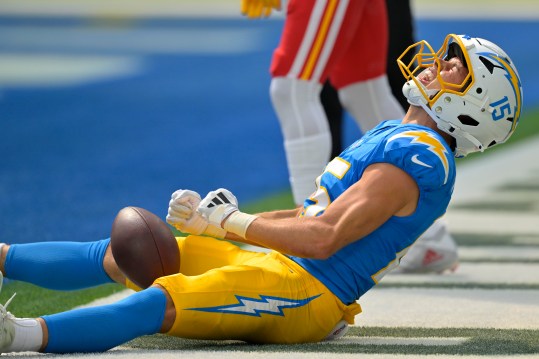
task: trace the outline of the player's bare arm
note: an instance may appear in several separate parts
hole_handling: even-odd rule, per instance
[[[384,163],[378,163],[368,167],[360,181],[351,187],[329,206],[321,216],[315,217],[294,217],[278,219],[260,217],[253,221],[248,228],[245,236],[247,241],[291,255],[314,258],[326,258],[348,244],[360,239],[373,231],[380,226],[392,216],[406,216],[412,214],[415,209],[419,195],[419,190],[414,180],[402,170],[392,165]]]
[[[262,218],[269,220],[276,220],[294,218],[298,216],[302,209],[297,207],[296,209],[284,210],[277,210],[268,212],[264,212],[256,214],[257,217]],[[242,237],[234,233],[228,232],[227,233],[225,238],[229,240],[242,243],[260,247],[264,248],[268,248],[268,247]]]
[[[298,216],[302,209],[300,206],[299,208],[283,210],[278,210],[266,212],[258,213],[257,215],[258,217],[272,220],[289,218],[293,218]]]

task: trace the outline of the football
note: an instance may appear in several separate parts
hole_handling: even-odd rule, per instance
[[[136,207],[126,207],[119,211],[113,223],[111,233],[111,247],[113,256],[120,269],[133,283],[142,288],[147,288],[159,277],[178,273],[180,266],[180,256],[176,240],[169,226],[156,215],[142,208]]]

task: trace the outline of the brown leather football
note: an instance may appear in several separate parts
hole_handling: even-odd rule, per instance
[[[112,225],[111,238],[111,247],[113,256],[117,264],[122,271],[133,283],[142,288],[148,288],[157,278],[179,272],[180,264],[180,256],[176,240],[169,226],[156,215],[142,208],[136,207],[126,207],[119,211]]]

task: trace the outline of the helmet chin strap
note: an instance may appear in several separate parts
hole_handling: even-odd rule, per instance
[[[437,125],[438,128],[451,136],[455,139],[459,137],[467,140],[475,146],[479,151],[483,152],[484,148],[481,142],[473,136],[450,123],[445,121],[442,121],[427,104],[428,102],[414,81],[410,79],[403,87],[402,91],[407,100],[410,105],[422,108]],[[459,148],[458,144],[457,142],[455,153],[456,157],[465,157],[468,153]],[[432,96],[436,94],[439,90],[426,89],[422,84],[420,84],[427,95]]]
[[[424,85],[420,84],[421,90],[418,86],[414,80],[410,80],[403,85],[402,90],[404,96],[406,97],[409,104],[415,106],[420,106],[427,103],[427,101],[422,92],[421,89],[426,93],[428,97],[435,95],[439,90],[431,90],[427,89]]]

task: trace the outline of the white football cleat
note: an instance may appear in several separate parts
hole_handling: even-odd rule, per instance
[[[5,305],[0,305],[0,353],[6,352],[6,349],[10,347],[13,341],[15,334],[15,326],[14,321],[15,317],[9,312],[6,309],[9,304],[15,295],[15,293],[6,303]],[[3,276],[0,271],[0,291],[2,286],[3,280]]]
[[[458,266],[458,257],[457,244],[447,229],[445,222],[442,220],[438,220],[412,245],[407,253],[402,259],[399,265],[392,273],[442,273],[447,270],[455,271]]]
[[[3,305],[0,305],[0,353],[31,351],[35,352],[39,351],[42,345],[43,335],[43,330],[39,322],[33,318],[17,318],[6,310],[8,306],[15,296],[15,292],[12,297]],[[3,276],[0,271],[0,292],[3,282]]]
[[[338,339],[344,336],[348,331],[349,327],[348,323],[344,320],[341,320],[331,331],[324,339],[324,341],[329,341]]]

